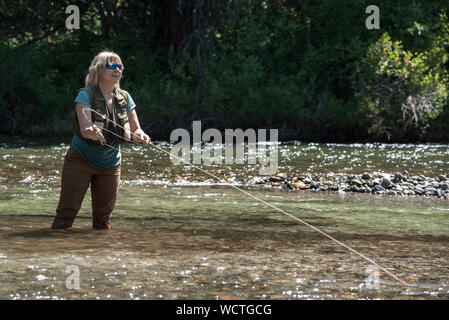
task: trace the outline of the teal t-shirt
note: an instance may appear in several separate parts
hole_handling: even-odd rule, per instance
[[[110,144],[119,150],[116,150],[107,146],[97,145],[87,143],[83,139],[76,135],[73,136],[72,143],[73,147],[88,163],[97,168],[104,169],[110,168],[120,164],[121,160],[120,145],[119,143]],[[77,96],[75,101],[83,104],[90,108],[91,108],[90,98],[86,90],[81,90]],[[129,93],[128,94],[128,112],[132,111],[136,106]]]

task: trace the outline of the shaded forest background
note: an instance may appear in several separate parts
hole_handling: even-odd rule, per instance
[[[155,139],[168,140],[171,130],[178,128],[190,128],[193,120],[202,120],[202,128],[278,128],[280,140],[343,142],[368,141],[399,142],[449,142],[448,74],[449,70],[449,19],[447,15],[447,0],[420,1],[406,0],[375,1],[353,0],[195,0],[114,0],[68,1],[0,0],[0,133],[41,136],[70,136],[67,125],[76,91],[84,85],[84,79],[92,58],[103,49],[113,50],[121,56],[125,66],[122,88],[129,91],[137,105],[139,117],[143,127]],[[80,10],[80,30],[67,30],[65,8],[76,4]],[[369,15],[364,9],[374,3],[380,8],[380,29],[367,30],[365,22]]]

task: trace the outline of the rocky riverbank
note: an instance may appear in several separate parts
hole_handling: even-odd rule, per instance
[[[260,177],[252,178],[247,185],[269,190],[271,188],[289,190],[301,190],[337,192],[342,193],[352,192],[399,196],[420,196],[435,197],[445,199],[449,199],[449,174],[441,174],[436,177],[428,177],[421,175],[415,175],[409,176],[408,171],[401,173],[397,172],[393,174],[373,172],[375,173],[366,172],[360,175],[330,173],[321,176],[312,174],[300,176],[283,173],[279,173],[273,176],[264,178]]]

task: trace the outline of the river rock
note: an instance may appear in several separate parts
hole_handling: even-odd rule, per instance
[[[371,179],[371,175],[368,173],[366,172],[362,174],[361,178],[365,180],[367,180]]]
[[[284,178],[282,177],[275,176],[271,176],[269,179],[270,182],[280,182],[284,181]]]
[[[321,185],[321,183],[317,181],[312,181],[310,185],[310,188],[314,189],[318,189]]]
[[[440,188],[439,183],[435,181],[431,182],[426,186],[426,188],[431,187],[436,189]]]
[[[424,189],[423,191],[420,187],[416,187],[412,190],[414,190],[415,194],[422,195],[424,193]]]
[[[263,178],[259,177],[254,177],[256,178],[253,178],[250,182],[254,184],[261,184],[265,183],[265,180]]]
[[[285,173],[278,173],[274,176],[284,179],[282,180],[286,180],[287,178],[287,174]]]
[[[379,176],[379,178],[384,179],[392,180],[391,179],[391,175],[387,173],[380,173]]]
[[[402,182],[402,181],[404,178],[402,174],[398,172],[397,171],[394,175],[393,183],[394,182],[398,183]]]
[[[412,183],[408,182],[403,182],[401,185],[401,187],[406,188],[413,188],[414,186]]]
[[[354,186],[360,187],[362,186],[362,182],[361,182],[356,178],[354,179],[349,180],[349,184],[352,185],[356,185]]]
[[[372,189],[373,191],[378,192],[382,191],[386,191],[386,189],[379,185],[375,185]]]
[[[294,189],[290,183],[289,182],[285,182],[283,186],[283,189],[288,190],[292,190]]]
[[[432,196],[440,198],[449,198],[449,178],[444,173],[432,178],[421,175],[415,175],[408,178],[408,172],[404,171],[404,173],[396,172],[393,174],[375,172],[371,173],[365,172],[361,175],[339,173],[335,174],[307,174],[303,176],[294,176],[291,180],[286,173],[279,173],[270,177],[248,177],[248,181],[250,185],[261,185],[262,188],[270,189],[299,190],[304,190],[309,189],[314,192],[327,191],[333,191],[341,193],[348,192],[383,194],[401,196],[410,195]],[[174,181],[181,179],[175,176]],[[30,179],[25,179],[25,182]]]
[[[383,178],[380,184],[384,189],[388,189],[392,187],[392,182],[389,180],[391,179]]]
[[[308,185],[307,185],[303,182],[301,181],[297,181],[292,184],[294,188],[301,190],[306,189],[310,186]]]
[[[24,179],[19,182],[23,183],[28,183],[32,182],[32,178],[33,177],[29,176]]]

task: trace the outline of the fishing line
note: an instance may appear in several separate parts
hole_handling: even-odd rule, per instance
[[[374,265],[399,282],[404,285],[409,286],[413,286],[400,279],[390,272],[381,266],[371,259],[359,252],[324,232],[312,225],[277,207],[267,202],[232,184],[228,184],[229,186],[262,203],[305,225],[326,237],[364,259]],[[219,177],[203,169],[198,167],[183,159],[178,157],[163,149],[153,144],[149,144],[157,149],[198,170],[226,184],[226,181]],[[128,130],[111,120],[107,117],[101,114],[95,110],[87,108],[83,108],[82,113],[90,123],[94,125],[85,114],[84,112],[86,109],[96,113],[106,120],[111,122],[124,130]],[[127,139],[105,128],[101,128],[104,130],[124,140],[140,145],[141,144],[131,139]],[[104,146],[110,147],[116,150],[120,151],[120,150],[108,144],[103,143]]]

